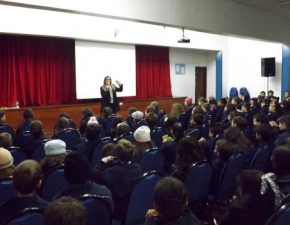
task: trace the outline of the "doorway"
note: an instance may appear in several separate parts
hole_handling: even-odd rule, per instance
[[[205,97],[206,99],[206,92],[207,92],[206,88],[207,84],[207,68],[205,67],[195,67],[195,104],[197,105],[199,96],[200,97]]]

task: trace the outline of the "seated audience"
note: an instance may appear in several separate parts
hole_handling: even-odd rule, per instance
[[[43,217],[43,225],[76,225],[86,225],[86,210],[84,206],[77,200],[73,198],[69,197],[62,197],[60,198],[55,200],[47,206],[44,212]]]
[[[82,113],[83,117],[82,117],[80,126],[79,131],[82,136],[85,132],[85,131],[87,124],[91,117],[95,116],[94,115],[93,111],[89,108],[84,108],[83,110],[82,108]]]
[[[69,196],[74,198],[78,198],[84,194],[88,194],[102,196],[108,197],[104,199],[106,199],[113,209],[113,203],[111,191],[106,187],[93,182],[90,180],[91,176],[90,164],[87,158],[81,154],[77,152],[72,152],[65,157],[64,164],[64,173],[65,179],[71,184],[62,190],[55,198],[59,198],[63,196]]]
[[[153,101],[152,103],[151,101],[151,105],[155,107],[155,114],[158,115],[159,111],[159,103],[157,101]]]
[[[290,137],[290,115],[284,115],[279,118],[279,129],[280,131],[275,140],[275,146],[280,146],[285,144],[288,137]],[[271,125],[273,125],[272,123]]]
[[[3,133],[0,133],[0,147],[2,147],[6,149],[9,149],[12,145],[12,139],[10,134],[5,132],[1,132]]]
[[[156,114],[152,112],[148,113],[147,113],[145,117],[145,121],[150,130],[150,133],[152,133],[154,129],[155,130],[158,126],[158,119]]]
[[[135,129],[136,131],[137,125],[144,117],[144,114],[140,111],[136,111],[131,114],[133,118],[133,123],[129,125],[131,125],[131,129],[134,133]]]
[[[118,140],[118,137],[119,139],[122,135],[127,134],[131,132],[131,129],[127,122],[121,122],[123,123],[119,123],[117,126],[116,137],[114,140]]]
[[[227,102],[226,98],[222,98],[218,101],[218,105],[215,119],[216,122],[221,122],[223,117],[225,107],[227,103]]]
[[[138,163],[144,153],[147,152],[145,151],[154,147],[154,144],[151,139],[150,134],[150,129],[146,126],[140,126],[134,133],[134,150],[133,161]]]
[[[192,115],[190,121],[188,128],[185,133],[185,135],[190,135],[194,133],[194,137],[198,140],[200,139],[201,135],[202,127],[204,119],[204,115],[200,114],[194,114],[196,115]]]
[[[172,106],[170,116],[177,118],[183,113],[183,109],[181,104],[177,103],[174,103]]]
[[[148,113],[152,113],[156,114],[156,108],[151,104],[147,106],[145,110],[145,118]]]
[[[45,154],[46,156],[42,159],[40,163],[42,170],[42,172],[43,176],[47,175],[50,171],[58,166],[62,165],[64,163],[64,159],[67,154],[66,151],[66,145],[64,141],[58,139],[54,139],[56,140],[53,140],[46,142],[44,146]]]
[[[171,116],[167,116],[164,121],[164,130],[167,135],[171,137],[172,137],[171,131],[174,124],[176,123],[177,119],[177,118]]]
[[[260,105],[258,103],[258,98],[251,98],[250,101],[250,112],[251,112],[253,116],[257,114],[258,113],[260,113],[261,109]]]
[[[199,97],[198,100],[198,106],[200,106],[201,108],[202,104],[207,103],[207,102],[206,98],[202,97]]]
[[[114,139],[115,138],[116,138],[117,129],[117,125],[123,122],[124,121],[122,116],[120,115],[116,115],[113,120],[112,122],[112,126],[109,132],[108,136],[109,136]]]
[[[271,100],[266,98],[262,100],[261,103],[261,113],[267,115],[268,115],[269,111],[269,106],[271,101],[269,101]]]
[[[284,100],[282,101],[290,101],[290,90],[288,90],[284,92]]]
[[[143,225],[172,225],[176,224],[181,225],[198,225],[199,221],[194,214],[193,214],[187,209],[188,199],[188,194],[187,189],[182,182],[175,178],[169,177],[165,177],[160,180],[157,184],[154,191],[154,209],[149,209],[146,215],[147,220]]]
[[[223,115],[221,119],[221,122],[224,128],[225,129],[229,127],[230,127],[230,124],[231,126],[229,119],[228,121],[229,116],[232,111],[236,111],[235,106],[233,104],[229,103],[227,103],[224,109]]]
[[[0,147],[0,180],[11,177],[15,168],[13,164],[13,158],[10,152],[4,148]]]
[[[184,102],[185,110],[186,115],[188,119],[191,117],[192,111],[193,110],[192,97],[190,97],[190,96],[186,98]]]
[[[108,119],[112,114],[113,116],[113,112],[111,108],[109,107],[104,107],[102,113],[102,118],[104,122],[105,126],[106,124]]]
[[[19,125],[16,131],[16,135],[21,134],[19,133],[23,132],[24,127],[29,125],[34,118],[34,114],[32,110],[33,109],[28,108],[24,110],[23,114],[24,122]]]
[[[274,182],[274,174],[265,174],[265,176],[262,172],[255,170],[245,170],[237,177],[238,185],[238,192],[239,196],[232,201],[229,206],[227,211],[221,219],[221,221],[217,224],[222,225],[264,225],[268,219],[274,212],[276,207],[278,207],[281,202],[281,196],[278,194],[275,195],[277,188],[278,188]]]
[[[28,207],[36,207],[42,210],[49,204],[39,197],[36,193],[36,189],[40,187],[41,183],[41,178],[42,174],[41,169],[39,163],[33,160],[25,160],[18,165],[15,169],[13,173],[13,185],[17,192],[17,197],[12,198],[0,206],[0,224],[3,225],[8,221],[13,218],[22,210]]]
[[[55,126],[53,134],[54,135],[50,138],[55,139],[58,134],[62,131],[67,128],[70,128],[70,124],[69,119],[68,119],[65,117],[59,117],[58,121]]]
[[[205,115],[203,114],[205,114],[201,106],[195,106],[192,111],[192,115],[199,114]]]
[[[102,184],[106,186],[111,190],[115,207],[114,209],[113,216],[114,219],[121,220],[125,219],[129,202],[130,196],[135,184],[139,179],[141,177],[142,173],[141,167],[137,163],[132,163],[134,151],[134,147],[130,141],[124,140],[120,140],[116,147],[116,155],[117,163],[109,164],[109,162],[113,161],[115,157],[109,156],[105,157],[98,163],[94,172],[93,173],[92,180],[97,183]]]
[[[6,112],[4,110],[0,110],[0,124],[1,126],[5,125],[6,117]]]
[[[269,114],[268,112],[269,121],[275,121],[275,123],[282,114],[282,112],[280,104],[277,102],[271,102],[269,106]]]
[[[116,157],[116,144],[114,143],[110,143],[106,144],[102,149],[102,153],[101,154],[102,158],[104,158],[108,156],[111,156]]]

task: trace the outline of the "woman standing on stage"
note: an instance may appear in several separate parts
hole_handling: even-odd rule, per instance
[[[101,113],[104,107],[110,107],[112,110],[114,114],[118,111],[120,110],[119,103],[117,99],[116,91],[117,92],[122,92],[123,90],[123,84],[122,84],[118,81],[115,82],[120,86],[118,87],[117,87],[113,84],[112,83],[111,78],[110,76],[106,76],[104,79],[104,83],[102,87],[101,85],[100,91],[101,90],[102,101],[101,106]]]

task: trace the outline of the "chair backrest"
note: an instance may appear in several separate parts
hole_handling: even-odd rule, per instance
[[[30,131],[30,127],[31,125],[32,124],[28,123],[24,125],[21,131],[21,132]]]
[[[1,133],[5,132],[10,134],[13,142],[14,139],[14,135],[15,135],[14,131],[12,127],[8,125],[0,125],[0,133]]]
[[[238,154],[233,155],[225,165],[222,171],[219,181],[219,193],[218,191],[217,199],[223,199],[227,198],[228,199],[237,186],[236,178],[237,174],[238,176],[242,170],[244,166],[245,157],[243,153],[241,152],[236,153]]]
[[[163,139],[162,137],[166,134],[164,130],[160,127],[156,128],[158,129],[153,130],[153,132],[151,134],[151,139],[154,143],[156,147],[160,148],[161,147],[163,143]]]
[[[290,203],[287,203],[283,205],[268,219],[266,225],[284,225],[289,224],[290,218]]]
[[[5,202],[10,198],[15,197],[17,194],[17,192],[14,187],[12,183],[12,175],[11,177],[0,180],[0,205]]]
[[[96,120],[97,120],[99,125],[103,126],[105,129],[105,124],[104,120],[100,117],[97,117],[96,115]]]
[[[59,166],[50,171],[44,178],[41,185],[39,192],[40,197],[47,201],[51,202],[56,195],[64,188],[69,186],[69,184],[65,178],[64,175],[64,165],[60,165],[62,166]]]
[[[94,169],[94,168],[96,165],[101,159],[102,148],[107,144],[110,143],[114,143],[114,140],[112,138],[108,137],[104,138],[102,138],[95,148],[92,155],[91,168],[92,172]]]
[[[23,149],[25,149],[25,148],[27,144],[32,138],[30,131],[25,131],[21,133],[15,137],[14,144],[12,145],[19,147]]]
[[[32,207],[34,208],[26,208],[23,210],[14,218],[9,222],[8,221],[7,225],[32,225],[30,224],[37,225],[42,225],[43,223],[43,212],[41,209]]]
[[[74,120],[73,122],[70,118],[69,121],[69,127],[73,129],[76,129],[76,124],[75,126]]]
[[[100,128],[100,138],[105,138],[107,136],[105,127],[101,125],[99,126]]]
[[[189,204],[198,203],[196,202],[206,201],[207,199],[210,186],[212,177],[212,168],[209,162],[207,161],[201,161],[192,165],[187,174],[185,178],[184,182],[187,187],[189,196],[188,195],[188,200]]]
[[[126,133],[120,136],[116,141],[117,143],[119,140],[123,140],[124,139],[130,141],[132,143],[134,143],[134,136],[132,132],[128,132],[130,133]]]
[[[13,157],[13,165],[16,166],[23,161],[27,159],[27,155],[25,153],[21,148],[14,146],[13,146],[8,149]]]
[[[152,148],[154,149],[148,149],[142,156],[139,162],[139,164],[143,172],[144,173],[152,171],[156,171],[160,173],[164,172],[163,171],[164,163],[164,156],[162,152],[157,148]]]
[[[111,129],[113,125],[113,121],[116,116],[117,115],[113,114],[109,116],[106,123],[106,133],[109,134]]]
[[[111,225],[112,219],[112,209],[110,205],[105,199],[107,197],[103,197],[94,195],[85,194],[87,195],[80,196],[79,201],[83,204],[87,211],[86,224],[89,225],[95,224],[96,225]]]
[[[72,128],[67,128],[61,131],[61,132],[57,134],[56,139],[58,139],[63,140],[66,144],[66,149],[71,150],[73,150],[78,142],[80,136],[79,132]]]
[[[153,207],[154,199],[153,200],[154,193],[154,189],[157,183],[162,177],[163,176],[159,173],[155,172],[151,172],[143,175],[137,183],[134,188],[131,194],[126,219],[126,225],[128,225],[135,222],[141,223],[145,221],[145,216],[147,211]]]
[[[182,124],[184,130],[186,130],[188,125],[188,119],[186,114],[184,113],[183,113],[178,116],[180,117],[178,117],[176,122],[178,122]]]
[[[268,145],[266,144],[256,152],[251,162],[250,169],[260,170],[260,171],[264,172],[266,168],[268,162],[270,158],[270,149]]]
[[[39,162],[45,157],[45,152],[44,147],[45,143],[49,141],[49,139],[47,139],[43,141],[36,146],[33,150],[32,155],[32,159],[33,159]]]

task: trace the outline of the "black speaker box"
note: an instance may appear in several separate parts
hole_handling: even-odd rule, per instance
[[[271,58],[262,58],[261,61],[261,76],[264,77],[269,77],[274,76],[276,75],[275,58],[273,57]]]

